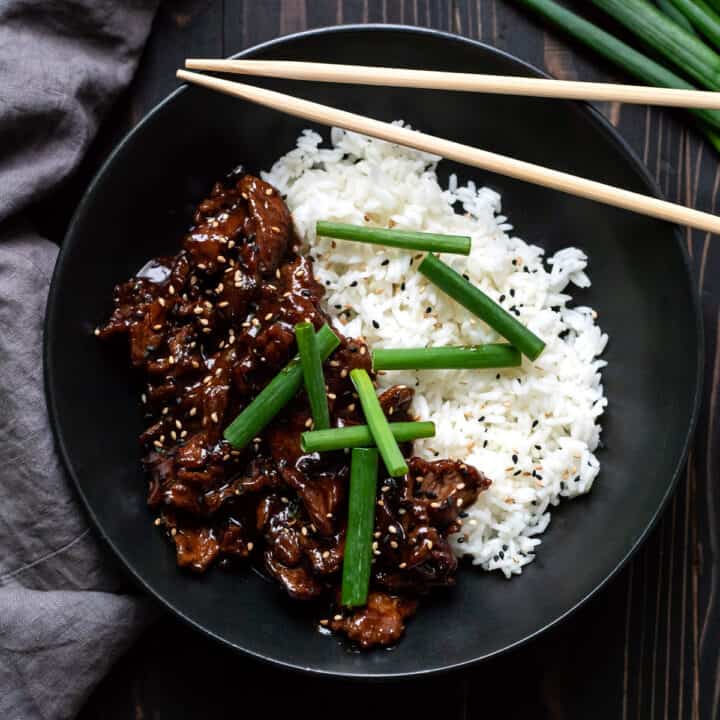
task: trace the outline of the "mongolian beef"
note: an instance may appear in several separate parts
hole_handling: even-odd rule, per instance
[[[236,449],[223,438],[223,431],[296,353],[294,326],[308,320],[317,330],[329,320],[321,308],[323,288],[313,277],[312,260],[300,254],[289,211],[275,188],[255,177],[237,173],[213,188],[211,195],[198,206],[193,225],[176,256],[153,259],[135,277],[115,288],[113,313],[108,323],[95,331],[102,339],[127,335],[131,365],[141,370],[146,387],[141,397],[148,425],[140,437],[149,484],[148,503],[175,548],[179,566],[203,573],[215,562],[228,568],[255,559],[292,598],[326,603],[320,624],[346,636],[361,648],[395,643],[403,633],[405,621],[416,609],[417,599],[434,588],[453,585],[458,564],[447,537],[462,528],[462,508],[470,506],[490,483],[481,472],[466,464],[447,459],[429,461],[412,456],[412,442],[400,444],[410,472],[400,477],[389,477],[380,462],[372,552],[370,590],[365,607],[343,608],[339,593],[346,528],[350,454],[344,451],[302,453],[299,436],[313,424],[307,398],[303,389],[247,447]],[[339,336],[340,346],[323,365],[332,428],[366,423],[349,374],[355,367],[370,371],[369,351],[362,340]],[[378,396],[383,412],[394,421],[409,421],[413,389],[397,384]]]

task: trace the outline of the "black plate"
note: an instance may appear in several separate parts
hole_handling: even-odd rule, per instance
[[[199,579],[178,571],[169,545],[154,526],[145,502],[145,480],[140,468],[137,436],[141,429],[136,382],[126,367],[125,356],[115,357],[92,336],[92,329],[109,313],[113,285],[134,273],[149,257],[176,247],[193,204],[207,194],[212,182],[238,163],[257,172],[292,147],[305,122],[206,90],[181,88],[152,111],[120,145],[96,177],[77,212],[59,258],[50,295],[46,334],[46,382],[52,419],[63,460],[100,532],[133,575],[171,610],[207,634],[255,656],[298,669],[348,676],[397,676],[443,670],[485,658],[523,642],[564,617],[604,584],[635,550],[657,518],[679,474],[697,414],[702,356],[701,324],[686,252],[674,226],[461,166],[444,164],[441,169],[476,179],[502,192],[504,209],[521,237],[552,250],[576,244],[588,252],[593,287],[575,298],[598,309],[601,326],[610,336],[604,378],[610,405],[604,420],[602,471],[591,496],[568,503],[555,512],[536,561],[512,581],[470,569],[460,571],[457,588],[423,605],[397,649],[366,654],[349,653],[337,640],[315,633],[309,613],[253,572],[230,574],[215,570]],[[424,131],[656,196],[659,191],[634,155],[601,116],[582,104],[497,96],[269,81],[266,86],[386,120],[401,118]],[[521,75],[540,75],[536,69],[482,44],[438,32],[397,27],[366,26],[320,30],[277,40],[242,53],[246,57],[375,64]]]

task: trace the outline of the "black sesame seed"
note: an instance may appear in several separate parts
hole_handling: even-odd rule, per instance
[[[431,313],[432,312],[432,308],[431,306],[427,306],[425,311],[427,315],[427,313]]]
[[[469,281],[470,279],[468,275],[466,274],[462,274],[462,276],[465,280]]]
[[[574,482],[579,482],[580,480],[580,476],[576,476],[574,479]]]
[[[536,448],[534,449],[538,450],[538,451],[542,449],[541,445],[537,444],[533,446]]]
[[[342,308],[342,305],[338,304],[337,304],[334,306],[336,310],[337,308],[338,310]]]
[[[488,440],[485,440],[483,443],[483,448],[486,448],[488,444]]]
[[[328,280],[325,281],[326,286],[330,286],[331,284],[332,283]]]
[[[372,324],[375,329],[379,329],[380,326],[378,322],[374,320],[372,320]]]
[[[512,460],[515,465],[518,461],[518,456],[517,454],[513,454],[512,456]]]
[[[503,552],[508,550],[508,546],[509,545],[505,544],[502,547]]]
[[[496,373],[496,380],[499,380],[501,376],[500,376],[499,372],[497,375]]]
[[[401,290],[404,291],[406,286],[404,281],[403,283],[402,281],[401,286]]]
[[[505,552],[501,551],[497,554],[499,555],[500,559],[504,559],[504,553]]]
[[[517,264],[517,263],[516,259],[514,259],[511,261],[513,266],[516,266]]]
[[[485,420],[485,416],[483,415],[478,418],[478,422],[483,422]]]
[[[382,261],[381,265],[383,266],[387,266],[389,263],[389,259],[386,259]]]
[[[511,297],[515,297],[515,291],[512,287],[509,291],[509,293]]]
[[[560,486],[561,490],[565,490],[566,488],[566,483],[563,481],[561,481]]]
[[[542,475],[538,474],[536,474],[536,478],[541,481],[543,479]]]
[[[523,471],[519,469],[513,473],[513,476],[516,476],[520,474]]]
[[[353,281],[350,283],[350,287],[356,287],[358,285],[358,281]]]
[[[458,543],[460,544],[464,542],[465,542],[465,538],[461,536],[457,540]]]
[[[493,561],[496,562],[498,561],[498,555],[494,555],[496,556],[493,556]]]
[[[534,428],[539,424],[539,420],[535,419],[537,420],[534,420],[531,427]]]
[[[499,298],[499,302],[502,303],[503,303],[506,298],[505,294],[501,294]]]
[[[465,519],[468,517],[468,513],[466,512],[462,512],[458,514],[461,519]]]

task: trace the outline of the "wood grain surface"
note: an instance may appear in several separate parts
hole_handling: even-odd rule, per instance
[[[720,434],[717,419],[720,372],[720,238],[689,231],[685,234],[702,300],[706,337],[705,386],[701,420],[685,473],[673,499],[647,543],[617,578],[602,592],[562,625],[511,654],[467,671],[420,682],[386,683],[360,687],[349,683],[303,678],[235,656],[168,618],[160,621],[99,686],[81,715],[82,720],[166,718],[176,720],[240,716],[252,710],[274,717],[439,717],[450,720],[488,716],[541,719],[612,718],[720,718],[720,547],[720,486],[717,463]],[[64,195],[71,209],[93,170],[115,141],[175,86],[174,72],[186,57],[223,57],[267,39],[308,28],[345,23],[391,22],[432,27],[481,40],[516,55],[563,79],[629,82],[629,78],[518,10],[510,0],[178,0],[162,4],[135,82],[104,127],[91,156]],[[717,156],[678,112],[608,104],[599,106],[649,168],[668,199],[717,213],[720,176]],[[50,229],[60,230],[67,218],[57,209],[43,219]],[[587,11],[587,0],[575,0],[574,6]],[[268,702],[266,709],[251,700]]]

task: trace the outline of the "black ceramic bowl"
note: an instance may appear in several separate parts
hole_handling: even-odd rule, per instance
[[[137,387],[123,357],[116,357],[94,339],[92,329],[109,314],[113,284],[130,276],[150,257],[176,248],[194,203],[206,195],[213,181],[240,162],[251,172],[263,169],[288,150],[307,123],[227,96],[196,88],[181,88],[151,112],[119,146],[95,179],[76,214],[59,259],[50,295],[46,337],[46,378],[50,411],[63,461],[102,536],[143,586],[176,614],[209,635],[251,655],[294,668],[345,676],[399,676],[443,670],[486,658],[527,640],[564,617],[605,583],[637,547],[657,518],[681,469],[696,416],[702,351],[700,320],[685,250],[676,229],[668,224],[457,165],[442,163],[442,170],[489,185],[503,194],[503,206],[520,236],[549,250],[576,244],[589,253],[592,289],[576,293],[576,301],[593,304],[610,339],[604,376],[610,408],[604,418],[602,470],[592,494],[557,509],[536,560],[512,581],[468,568],[460,571],[457,588],[423,604],[395,650],[353,654],[335,639],[316,633],[309,613],[253,571],[228,574],[215,570],[197,579],[177,570],[172,549],[154,526],[147,507],[137,439],[141,426]],[[267,86],[385,120],[400,118],[427,132],[652,195],[659,193],[645,170],[605,120],[583,104],[474,94],[272,81]],[[418,29],[370,26],[327,29],[280,39],[242,53],[246,57],[372,64],[536,76],[539,71],[490,47],[450,35]]]

